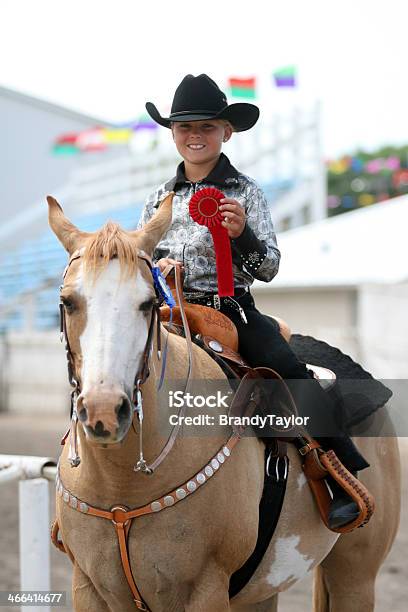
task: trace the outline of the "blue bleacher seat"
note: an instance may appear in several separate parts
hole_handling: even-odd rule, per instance
[[[19,248],[0,256],[0,311],[10,303],[14,305],[12,310],[8,311],[7,315],[0,318],[0,332],[12,329],[16,330],[21,329],[23,322],[22,314],[24,294],[42,287],[48,279],[55,280],[55,286],[38,291],[35,295],[35,328],[40,329],[52,329],[58,325],[58,293],[61,275],[67,261],[67,254],[50,229],[46,234],[34,240],[28,241]],[[84,231],[94,231],[100,228],[109,220],[119,223],[124,229],[130,230],[135,228],[139,219],[143,204],[139,203],[102,213],[73,217],[72,222]]]

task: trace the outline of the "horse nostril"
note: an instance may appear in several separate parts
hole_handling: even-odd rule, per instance
[[[98,420],[94,428],[95,435],[99,436],[100,437],[108,437],[110,434],[110,432],[105,430],[103,423],[99,420]]]
[[[123,399],[120,405],[116,407],[117,418],[119,423],[125,421],[129,418],[130,414],[129,403],[126,398],[123,398]]]

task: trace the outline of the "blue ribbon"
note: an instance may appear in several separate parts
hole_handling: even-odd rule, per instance
[[[173,317],[173,312],[172,310],[176,303],[171,291],[164,278],[158,266],[154,266],[152,269],[152,274],[155,287],[157,291],[163,298],[165,302],[170,308],[170,313],[169,326],[171,326]],[[168,337],[170,332],[168,331],[162,359],[162,365],[160,377],[159,382],[157,387],[157,391],[159,391],[163,384],[166,365],[168,342]]]
[[[170,308],[174,307],[176,303],[171,291],[169,287],[158,266],[154,266],[152,269],[152,274],[155,288],[163,298],[166,303]]]

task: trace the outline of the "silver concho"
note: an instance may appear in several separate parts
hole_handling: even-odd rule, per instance
[[[217,455],[217,459],[221,464],[224,463],[225,459],[225,458],[222,452],[219,452]]]
[[[82,501],[79,505],[79,510],[84,513],[87,513],[89,508],[87,504],[83,502]]]
[[[170,506],[174,504],[175,502],[174,498],[170,495],[166,495],[168,496],[165,496],[163,501],[165,506]]]
[[[76,509],[78,504],[78,502],[77,498],[71,495],[70,497],[69,504],[72,508]]]
[[[215,458],[211,460],[211,465],[215,471],[216,470],[219,468],[219,462]]]
[[[212,467],[209,465],[207,465],[204,470],[207,477],[211,477],[213,474],[214,473]]]
[[[196,478],[196,479],[199,484],[203,484],[205,482],[206,478],[204,474],[203,473],[199,473]]]
[[[223,348],[221,344],[218,341],[214,340],[210,340],[208,344],[211,349],[218,353],[222,353],[223,352]]]
[[[222,449],[225,456],[228,457],[230,456],[230,452],[229,448],[225,446],[223,449]]]
[[[70,495],[68,491],[67,490],[63,490],[63,499],[65,502],[69,502]]]
[[[187,493],[184,488],[180,488],[178,489],[177,489],[175,494],[176,494],[177,499],[179,499],[180,500],[185,498],[187,494]]]
[[[161,502],[157,501],[155,501],[151,503],[151,508],[153,512],[156,512],[161,510],[162,508]]]
[[[189,481],[186,486],[189,492],[193,492],[195,491],[197,486],[195,482],[193,481]]]

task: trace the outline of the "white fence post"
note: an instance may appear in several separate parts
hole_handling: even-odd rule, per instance
[[[49,532],[49,482],[42,477],[28,480],[19,480],[19,515],[21,590],[44,591],[50,591],[50,555]],[[50,612],[50,606],[30,606],[30,612]],[[26,606],[22,606],[22,610],[27,610]]]

